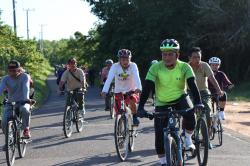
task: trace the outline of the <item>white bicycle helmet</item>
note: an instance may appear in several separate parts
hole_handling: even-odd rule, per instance
[[[108,59],[104,62],[107,64],[111,64],[109,65],[113,64],[113,60],[112,59]]]
[[[151,62],[151,66],[152,65],[156,63],[158,63],[158,60],[152,60]]]
[[[221,62],[220,58],[216,57],[211,57],[209,60],[209,64],[221,64]]]

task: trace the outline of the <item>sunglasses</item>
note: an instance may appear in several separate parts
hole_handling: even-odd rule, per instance
[[[19,70],[17,69],[8,69],[9,72],[17,72]]]

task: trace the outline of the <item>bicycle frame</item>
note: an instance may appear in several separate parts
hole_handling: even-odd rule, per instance
[[[181,139],[179,131],[180,131],[180,115],[179,115],[170,107],[168,111],[164,113],[155,113],[155,116],[158,118],[164,117],[168,117],[168,121],[167,124],[164,125],[167,126],[163,128],[164,138],[164,147],[166,147],[169,145],[168,149],[165,148],[165,151],[172,152],[171,149],[171,142],[170,137],[172,137],[176,142],[178,151],[177,152],[177,162],[180,166],[182,164],[184,159],[183,158],[182,156],[183,152],[183,148]],[[170,166],[172,165],[171,157],[168,157],[172,155],[168,155],[167,161]]]

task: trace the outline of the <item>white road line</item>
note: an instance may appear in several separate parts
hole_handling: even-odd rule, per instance
[[[245,143],[250,144],[250,142],[244,140],[232,135],[232,134],[225,132],[222,133],[238,141]]]

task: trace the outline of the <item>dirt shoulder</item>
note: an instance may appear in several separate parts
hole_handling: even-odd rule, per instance
[[[224,127],[231,129],[237,132],[246,136],[250,137],[250,102],[235,102],[231,101],[227,103],[226,110],[225,115],[226,113],[226,119],[223,124],[224,124]]]

